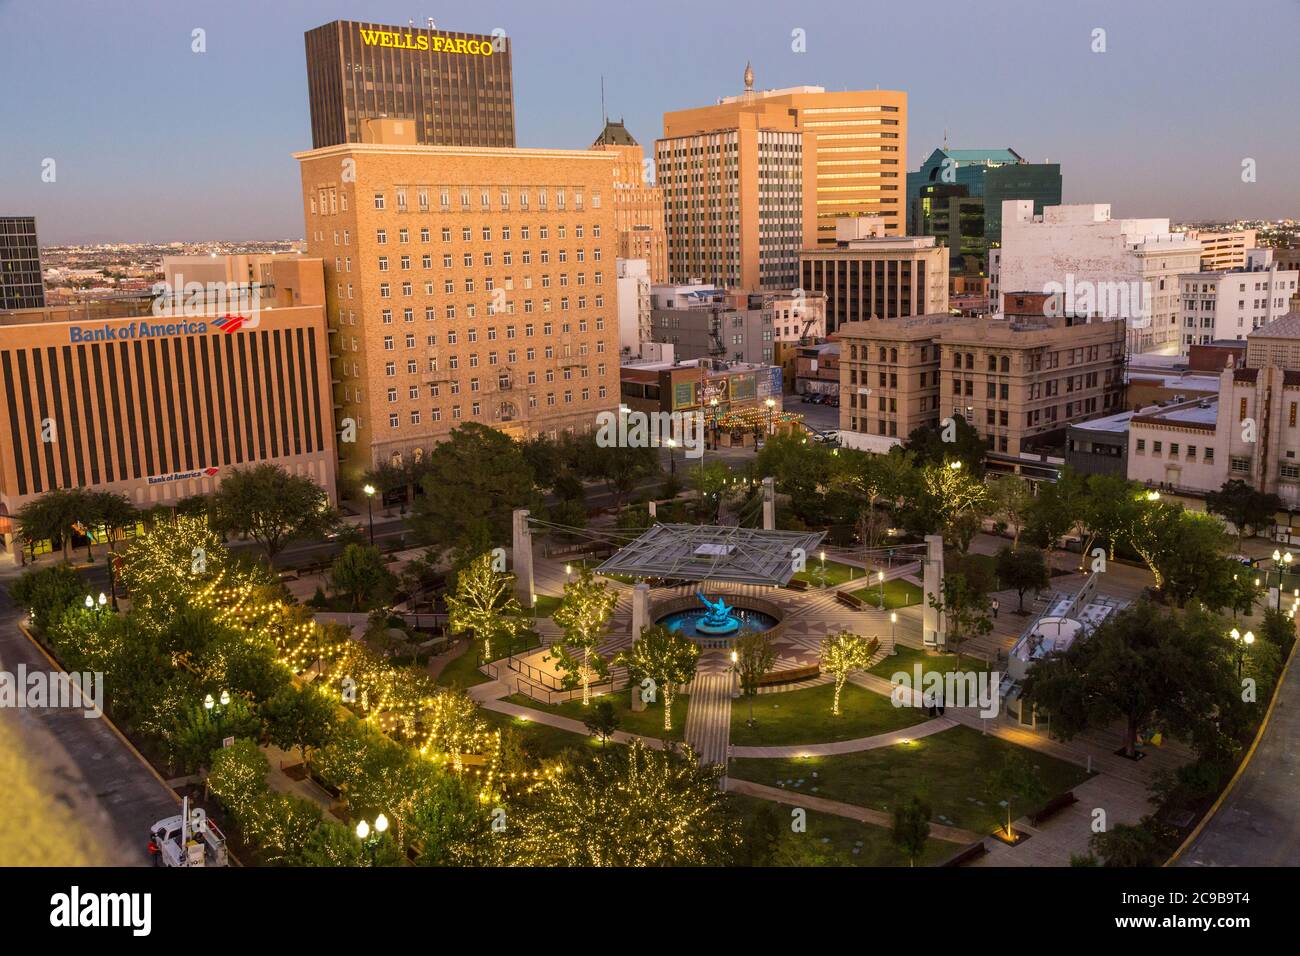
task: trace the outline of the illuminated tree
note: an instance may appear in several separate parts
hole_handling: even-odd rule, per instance
[[[551,645],[549,655],[543,660],[555,660],[557,668],[565,673],[565,685],[571,687],[581,683],[583,705],[589,703],[592,674],[602,677],[608,675],[608,662],[596,652],[617,601],[617,595],[584,567],[575,579],[564,586],[564,596],[553,616],[555,623],[564,629],[564,637]]]
[[[820,668],[834,677],[833,716],[840,716],[840,699],[842,688],[850,672],[865,669],[879,647],[879,640],[873,636],[870,640],[842,629],[837,633],[826,637],[821,644]]]
[[[1033,501],[1033,497],[1028,482],[1018,476],[1004,475],[991,478],[988,482],[990,505],[993,516],[1005,522],[1012,534],[1012,548],[1018,548],[1021,531],[1026,524],[1028,511]]]
[[[1006,835],[1009,840],[1015,840],[1015,835],[1012,827],[1013,813],[1012,806],[1017,803],[1028,804],[1044,799],[1047,794],[1047,789],[1038,772],[1038,768],[1019,753],[1009,753],[995,776],[995,787],[1007,795],[1007,818]]]
[[[512,865],[593,867],[721,865],[730,859],[740,832],[738,818],[728,810],[728,796],[717,787],[723,769],[714,765],[700,767],[689,747],[680,753],[647,749],[638,739],[627,746],[611,749],[594,761],[547,776],[511,817],[506,854]]]
[[[756,694],[759,686],[759,681],[772,667],[776,658],[776,651],[769,634],[745,629],[738,636],[733,645],[736,656],[735,665],[743,694],[749,699],[749,716],[746,724],[752,727],[754,723],[753,712],[753,698]]]
[[[483,660],[492,661],[492,645],[497,637],[511,643],[525,626],[520,605],[513,595],[514,576],[494,570],[492,552],[485,552],[473,560],[457,577],[455,595],[448,595],[446,601],[449,612],[449,628],[453,635],[470,631],[482,642]]]
[[[688,683],[693,677],[700,652],[697,644],[665,625],[647,625],[628,652],[620,653],[614,663],[625,665],[635,682],[649,677],[663,693],[665,731],[671,731],[672,689],[674,685]]]

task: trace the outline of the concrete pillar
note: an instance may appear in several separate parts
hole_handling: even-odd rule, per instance
[[[632,598],[631,635],[633,640],[639,638],[643,628],[649,623],[648,616],[649,609],[648,602],[650,590],[649,585],[644,582],[638,582],[634,588]]]
[[[929,604],[931,598],[942,601],[942,584],[944,575],[943,558],[943,535],[927,535],[925,539],[926,545],[926,556],[923,562],[923,644],[943,648],[946,644],[946,630],[943,616]]]
[[[657,501],[653,500],[648,502],[648,510],[649,516],[653,519],[657,518]]]
[[[513,513],[512,529],[513,533],[513,555],[516,597],[522,607],[531,609],[534,605],[534,575],[531,533],[528,523],[529,511],[525,509],[516,509]]]
[[[769,476],[762,479],[763,525],[763,530],[771,531],[775,529],[775,501],[774,478]]]

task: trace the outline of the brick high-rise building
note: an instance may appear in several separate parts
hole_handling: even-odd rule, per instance
[[[647,263],[651,283],[666,283],[668,275],[667,244],[662,190],[646,180],[646,160],[641,147],[621,122],[608,121],[590,149],[613,152],[615,156],[613,200],[619,244],[619,257],[623,259],[644,259]]]
[[[617,407],[619,350],[615,276],[618,241],[612,197],[615,156],[609,152],[419,146],[411,143],[409,125],[389,120],[371,123],[369,133],[377,142],[341,145],[299,153],[309,253],[324,258],[343,475],[350,480],[383,462],[421,454],[463,422],[480,422],[519,437],[592,430],[597,412]]]
[[[382,118],[403,119],[413,122],[417,144],[436,145],[511,147],[515,146],[511,41],[504,35],[485,35],[435,30],[431,20],[427,29],[338,20],[306,32],[305,38],[313,149],[363,140],[365,120]]]

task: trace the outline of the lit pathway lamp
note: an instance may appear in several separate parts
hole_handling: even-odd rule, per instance
[[[891,612],[890,617],[891,631],[890,629],[891,643],[891,654],[897,654],[895,639],[895,629],[898,617],[896,612]]]
[[[1236,627],[1229,632],[1229,636],[1233,639],[1236,649],[1238,680],[1241,681],[1244,658],[1247,649],[1254,643],[1255,637],[1251,631],[1247,631],[1243,636]]]
[[[885,575],[883,571],[878,571],[877,576],[880,592],[879,596],[880,604],[880,608],[883,612],[885,608],[885,602],[884,587]]]
[[[370,543],[373,547],[374,541],[373,510],[373,497],[376,492],[376,487],[368,483],[363,487],[363,491],[367,498]]]
[[[1275,565],[1278,569],[1279,576],[1278,587],[1277,609],[1281,610],[1281,594],[1283,587],[1283,581],[1285,573],[1289,572],[1290,567],[1294,559],[1293,554],[1289,551],[1284,554],[1275,548],[1272,557]]]
[[[739,696],[738,653],[734,648],[730,653],[730,659],[731,665],[730,669],[732,676],[732,695],[733,700]]]
[[[666,442],[670,452],[670,474],[675,475],[675,451],[676,443],[675,439],[669,438]]]
[[[211,693],[205,696],[203,703],[204,708],[213,718],[216,726],[219,738],[221,734],[221,721],[224,710],[229,706],[231,699],[229,692],[223,689],[216,701]]]
[[[354,831],[357,837],[361,842],[363,847],[367,850],[371,867],[375,867],[376,853],[377,847],[388,827],[388,820],[384,814],[380,813],[376,818],[373,828],[364,818],[358,821]]]
[[[769,398],[764,401],[767,408],[768,432],[770,436],[773,432],[773,414],[776,402],[774,398]]]

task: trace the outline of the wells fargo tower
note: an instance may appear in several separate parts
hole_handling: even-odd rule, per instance
[[[447,32],[431,28],[402,27],[338,20],[306,32],[305,38],[313,149],[361,141],[364,120],[379,118],[412,120],[418,145],[514,147],[515,143],[510,39],[505,36]]]

